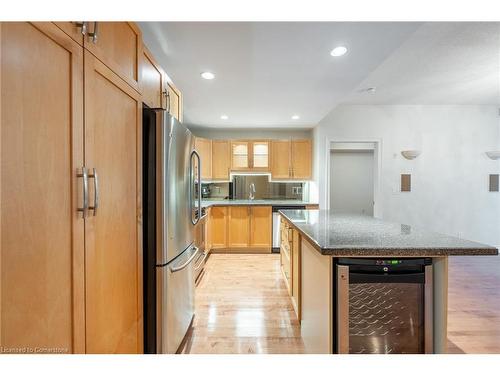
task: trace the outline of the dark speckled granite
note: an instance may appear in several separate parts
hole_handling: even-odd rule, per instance
[[[293,226],[323,255],[338,256],[430,256],[473,255],[498,255],[498,251],[495,247],[415,228],[409,225],[393,223],[367,216],[335,214],[327,210],[282,210],[281,215]]]

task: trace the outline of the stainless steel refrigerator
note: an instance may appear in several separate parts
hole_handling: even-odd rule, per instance
[[[194,148],[194,139],[190,131],[165,111],[145,108],[143,112],[143,177],[144,283],[144,343],[145,353],[176,353],[188,330],[194,314],[194,260],[199,250],[194,245],[194,228],[199,216],[196,212],[201,203],[201,191],[198,187],[199,176],[195,176],[195,170],[200,173],[200,159]]]

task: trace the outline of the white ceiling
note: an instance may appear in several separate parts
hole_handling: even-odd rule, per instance
[[[362,82],[355,91],[344,100],[345,103],[366,104],[475,104],[496,105],[500,104],[500,23],[443,23],[425,23],[414,33]],[[362,91],[369,87],[377,87],[376,92],[372,94]]]
[[[311,127],[315,125],[374,69],[417,29],[418,23],[347,23],[337,22],[319,23],[301,22],[209,23],[147,22],[139,24],[143,32],[146,44],[184,95],[184,120],[189,124],[216,127]],[[340,43],[350,48],[347,55],[334,59],[329,52]],[[216,73],[216,78],[211,81],[203,80],[200,75],[204,70]],[[290,120],[293,114],[299,114],[300,120]],[[219,119],[223,113],[230,117],[226,121]]]
[[[339,103],[385,104],[500,104],[499,43],[499,23],[434,23],[304,22],[206,23],[144,22],[140,24],[147,45],[184,95],[184,118],[186,123],[197,126],[243,128],[298,128],[313,127]],[[338,45],[346,45],[350,51],[344,56],[336,59],[330,56],[331,49]],[[217,74],[213,81],[203,80],[199,74],[205,70]],[[358,91],[375,85],[378,89],[372,94]],[[293,114],[299,114],[300,120],[291,120]],[[229,116],[228,120],[220,120],[222,114]]]

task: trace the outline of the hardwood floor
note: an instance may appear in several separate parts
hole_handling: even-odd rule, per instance
[[[226,354],[241,353],[304,353],[303,343],[300,334],[300,328],[279,268],[279,254],[212,254],[208,259],[203,276],[196,289],[195,316],[192,329],[187,338],[183,353],[222,353]]]
[[[449,292],[448,315],[448,353],[500,353],[500,256],[479,256],[477,257],[449,257]]]
[[[274,254],[212,254],[208,260],[205,271],[196,290],[196,308],[193,326],[187,338],[183,353],[304,353],[304,348],[300,333],[300,327],[293,310],[279,267],[279,256]],[[500,257],[450,257],[449,270],[448,353],[500,353]]]

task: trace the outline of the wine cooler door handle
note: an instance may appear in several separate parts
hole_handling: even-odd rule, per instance
[[[337,299],[336,303],[337,317],[337,354],[349,354],[349,267],[347,266],[337,265]]]
[[[94,167],[93,170],[91,174],[89,174],[88,178],[93,178],[94,184],[94,204],[95,205],[87,207],[92,210],[93,210],[93,216],[96,216],[97,214],[98,209],[99,205],[99,184],[97,171]]]

